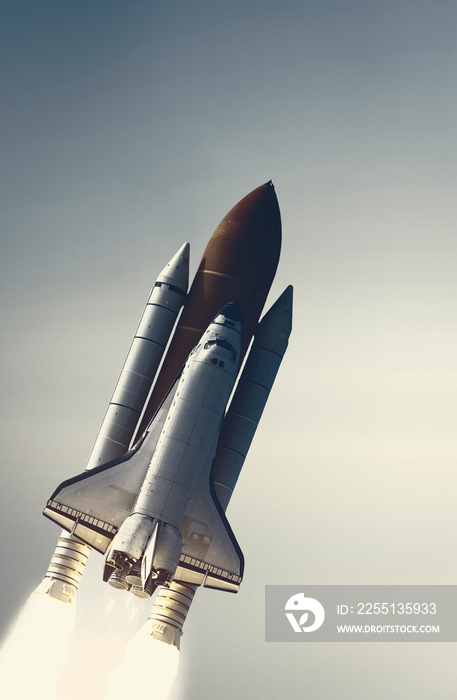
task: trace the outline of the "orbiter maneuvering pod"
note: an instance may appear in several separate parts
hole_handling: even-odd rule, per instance
[[[279,208],[271,182],[251,192],[229,212],[210,239],[188,296],[187,291],[189,245],[185,244],[159,276],[138,329],[85,471],[61,484],[48,501],[44,514],[71,533],[62,533],[49,568],[38,591],[65,602],[72,602],[91,547],[105,555],[104,582],[147,598],[160,586],[149,620],[151,636],[179,647],[182,627],[196,588],[200,585],[236,593],[243,577],[243,555],[224,514],[288,343],[292,317],[292,287],[288,287],[261,321],[257,323],[279,261],[281,230]],[[159,373],[162,354],[171,336],[171,342]],[[254,339],[241,372],[240,367],[254,334]],[[174,322],[184,304],[176,330],[172,333]]]

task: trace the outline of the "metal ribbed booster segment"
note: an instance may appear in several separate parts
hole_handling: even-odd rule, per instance
[[[188,282],[189,256],[189,244],[185,243],[160,274],[154,286],[133,341],[88,462],[86,469],[91,469],[118,457],[127,451],[138,422],[178,314],[186,298]]]
[[[287,347],[292,327],[292,304],[293,288],[289,286],[262,319],[254,337],[254,341],[223,424],[213,465],[213,477],[216,493],[223,510],[227,507],[253,438]]]
[[[148,619],[147,626],[149,634],[156,640],[175,646],[180,650],[180,638],[182,634],[182,630],[188,611],[193,599],[197,586],[177,581],[173,581],[169,588],[161,587],[158,590],[156,600]]]
[[[75,595],[79,585],[80,580],[83,574],[91,548],[74,538],[66,537],[60,537],[45,576],[35,592],[48,595],[61,601],[67,603],[73,603]]]
[[[187,295],[189,263],[189,244],[185,243],[165,267],[157,278],[134,338],[87,464],[86,470],[92,469],[122,455],[127,451],[177,317]],[[72,602],[84,570],[91,549],[74,536],[62,531],[50,565],[37,592],[44,593],[64,602]]]

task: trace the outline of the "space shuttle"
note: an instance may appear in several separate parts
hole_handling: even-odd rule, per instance
[[[237,593],[245,571],[243,555],[225,513],[287,346],[292,327],[292,287],[288,287],[259,322],[260,315],[279,260],[281,233],[279,207],[271,181],[250,193],[227,214],[210,239],[191,288],[188,293],[189,245],[185,243],[162,272],[154,286],[85,470],[60,484],[48,500],[43,514],[64,529],[39,591],[66,603],[72,603],[90,551],[94,549],[105,556],[103,580],[112,586],[146,599],[159,589],[150,618],[151,636],[179,647],[182,626],[194,594],[199,586]]]

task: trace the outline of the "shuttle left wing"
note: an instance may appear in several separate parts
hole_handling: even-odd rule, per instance
[[[62,483],[51,496],[43,512],[45,516],[49,518],[101,553],[105,553],[111,541],[124,521],[130,514],[148,469],[151,457],[163,427],[166,416],[177,386],[176,381],[158,411],[142,441],[135,448],[124,455],[99,467],[88,470]]]

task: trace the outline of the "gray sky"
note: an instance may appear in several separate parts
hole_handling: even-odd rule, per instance
[[[154,279],[183,241],[190,241],[193,273],[210,235],[227,211],[250,190],[273,178],[283,219],[283,252],[269,304],[291,283],[295,289],[294,329],[289,349],[227,515],[246,557],[245,579],[237,596],[199,590],[184,630],[180,677],[172,700],[299,697],[351,700],[454,698],[457,690],[450,644],[264,644],[263,635],[264,584],[456,584],[456,395],[457,383],[455,187],[456,183],[456,5],[448,0],[230,2],[18,2],[4,5],[0,30],[2,184],[0,188],[3,345],[2,385],[2,631],[44,573],[59,531],[41,516],[42,507],[58,483],[83,469]],[[80,591],[82,608],[99,587],[94,573]]]

